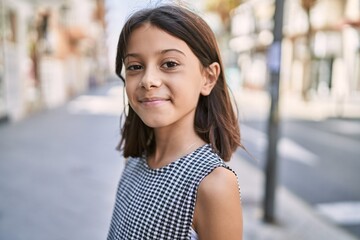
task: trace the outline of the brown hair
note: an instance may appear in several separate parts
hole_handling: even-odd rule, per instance
[[[172,5],[165,5],[154,8],[149,8],[141,10],[133,14],[126,22],[119,37],[116,60],[116,74],[124,80],[121,74],[124,59],[127,49],[128,39],[133,31],[144,24],[148,23],[180,39],[186,43],[199,60],[202,66],[206,68],[213,62],[219,62],[221,71],[216,84],[211,92],[208,96],[201,95],[196,110],[194,124],[196,133],[206,142],[211,144],[214,151],[225,161],[229,161],[232,154],[238,146],[242,146],[240,140],[240,136],[239,125],[232,106],[224,74],[224,70],[216,40],[213,32],[204,20],[194,13],[183,7]],[[124,157],[137,157],[141,156],[145,153],[150,154],[154,152],[156,143],[153,137],[153,129],[145,125],[130,105],[122,131],[122,136],[117,149],[122,150]]]

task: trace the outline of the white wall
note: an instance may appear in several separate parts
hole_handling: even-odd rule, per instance
[[[27,51],[26,30],[27,22],[32,12],[31,6],[24,1],[18,1],[4,0],[4,5],[5,9],[10,9],[16,13],[16,30],[17,40],[15,43],[9,42],[5,42],[4,50],[5,66],[4,72],[5,86],[5,100],[7,112],[11,120],[17,120],[21,118],[25,115],[26,111],[24,103],[26,98],[25,94],[26,80],[28,76],[27,73],[27,62],[28,58]]]

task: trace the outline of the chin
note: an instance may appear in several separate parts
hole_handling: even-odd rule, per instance
[[[164,127],[168,125],[170,125],[163,120],[159,119],[142,119],[142,120],[146,126],[147,126],[151,128],[159,128]]]

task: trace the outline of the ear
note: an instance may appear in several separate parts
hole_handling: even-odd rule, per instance
[[[219,63],[215,62],[211,64],[205,69],[204,68],[205,80],[201,90],[201,95],[206,96],[208,96],[211,92],[213,88],[217,82],[220,72],[220,67]]]

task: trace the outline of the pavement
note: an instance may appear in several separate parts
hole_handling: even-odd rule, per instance
[[[122,108],[122,89],[117,82],[111,82],[104,86],[91,90],[87,93],[74,99],[65,105],[57,108],[36,113],[19,122],[0,124],[0,240],[33,240],[106,239],[115,197],[117,183],[124,165],[124,161],[120,154],[114,150],[119,138],[119,118]],[[262,222],[263,173],[255,165],[242,158],[239,150],[234,155],[229,165],[238,173],[242,196],[244,219],[244,240],[354,240],[355,238],[322,216],[300,199],[281,186],[277,188],[276,209],[276,223],[270,224]],[[248,105],[244,105],[239,117],[254,117],[261,113]],[[257,99],[267,101],[264,94],[260,94]],[[240,104],[251,102],[249,97]],[[264,108],[264,104],[259,104],[259,109]],[[246,95],[243,91],[241,97]],[[246,107],[251,112],[246,112]]]

